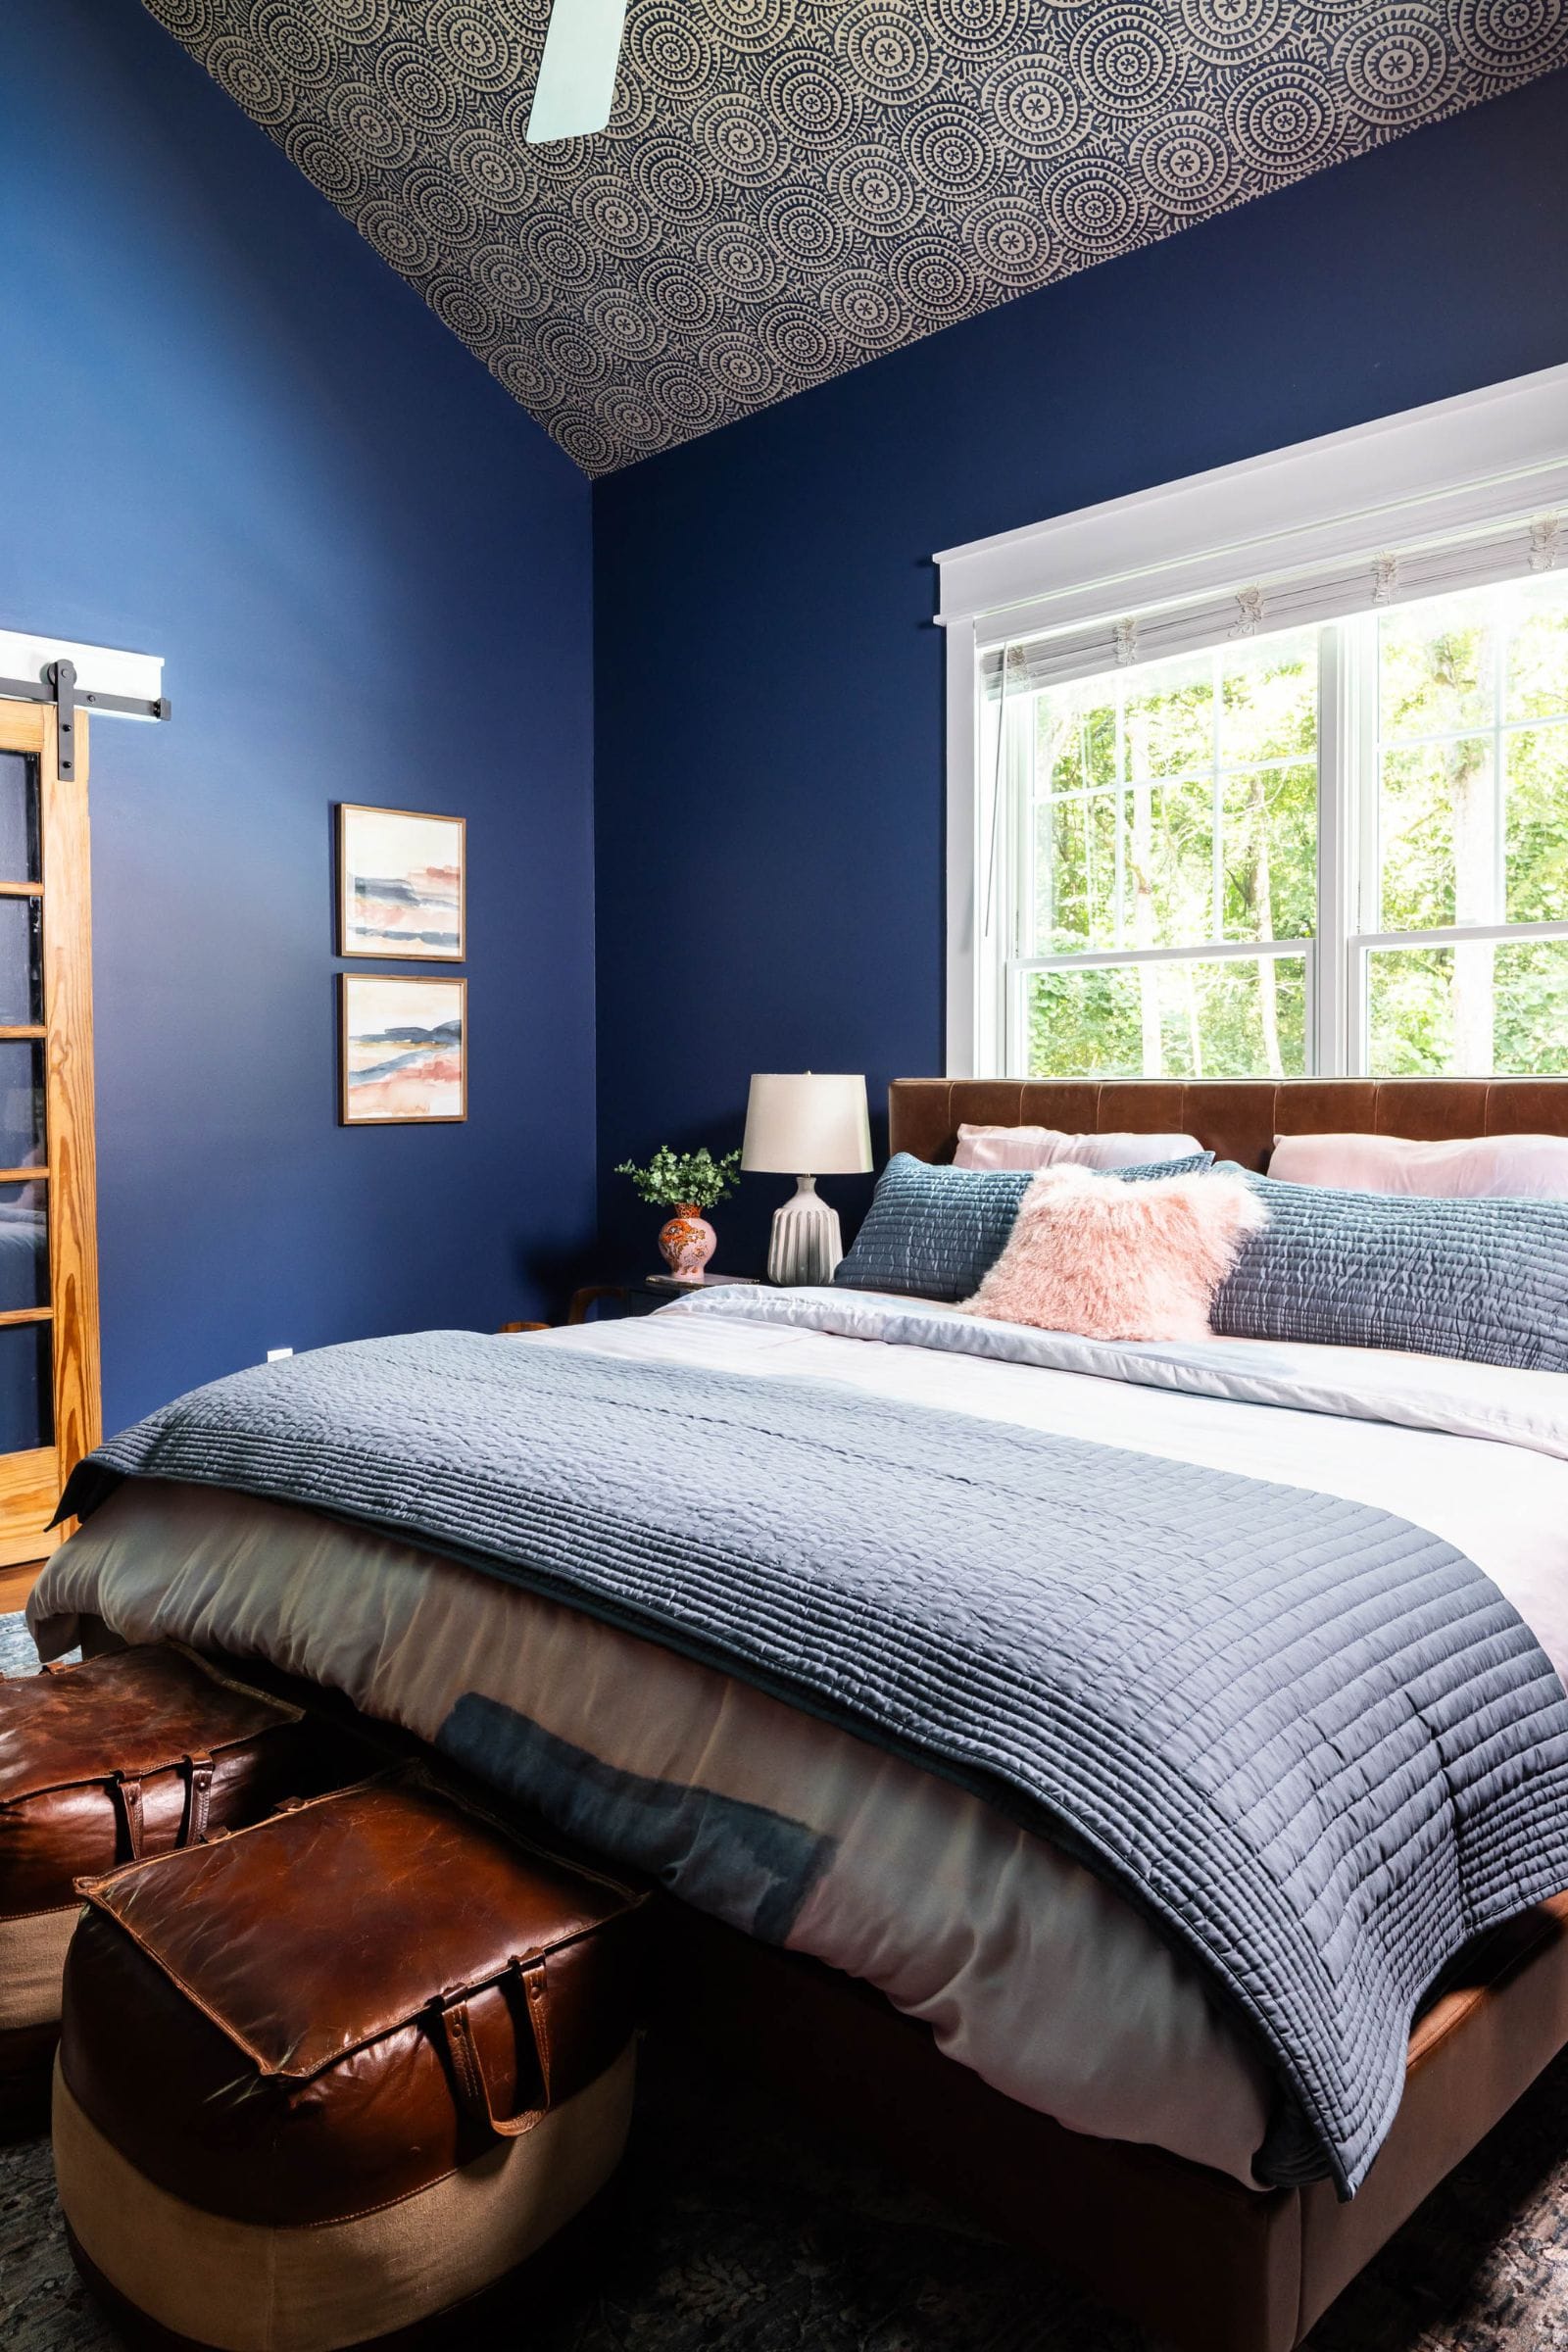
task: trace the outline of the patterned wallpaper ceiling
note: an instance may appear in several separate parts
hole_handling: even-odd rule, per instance
[[[630,0],[614,113],[601,136],[531,149],[523,139],[549,0],[145,0],[148,6],[590,475],[603,473],[746,414],[954,321],[1201,219],[1568,63],[1568,0]]]

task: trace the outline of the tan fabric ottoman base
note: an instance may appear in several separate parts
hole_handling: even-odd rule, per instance
[[[566,2308],[566,2297],[580,2289],[585,2265],[592,2261],[595,2243],[612,2227],[619,2182],[612,2180],[553,2240],[487,2288],[426,2321],[363,2340],[352,2352],[475,2352],[479,2346],[505,2345],[509,2352],[525,2352],[531,2330]],[[129,2352],[210,2352],[210,2348],[157,2325],[125,2300],[94,2267],[66,2222],[63,2230],[75,2269],[93,2299]]]
[[[466,2327],[480,2297],[554,2243],[605,2185],[620,2157],[630,2117],[636,2053],[630,2044],[611,2067],[523,2136],[500,2144],[480,2160],[379,2211],[315,2227],[272,2229],[202,2211],[148,2180],[96,2130],[55,2069],[54,2150],[60,2197],[77,2266],[131,2341],[210,2352],[341,2352],[341,2347],[413,2344],[460,2310]],[[508,2341],[525,2352],[530,2296],[508,2328]]]
[[[51,2071],[60,2029],[62,1974],[65,1954],[81,1906],[74,1901],[62,1909],[0,1920],[0,2143],[43,2134],[49,2128]]]

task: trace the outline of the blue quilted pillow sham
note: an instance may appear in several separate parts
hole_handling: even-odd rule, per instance
[[[906,1153],[894,1154],[878,1181],[871,1205],[853,1246],[833,1276],[836,1285],[949,1301],[969,1298],[1006,1244],[1022,1200],[1037,1171],[979,1171],[930,1164]],[[1123,1181],[1200,1171],[1212,1165],[1213,1153],[1205,1152],[1176,1161],[1103,1172]]]
[[[1247,1240],[1211,1309],[1212,1328],[1225,1336],[1407,1350],[1532,1370],[1568,1371],[1568,1202],[1545,1200],[1418,1198],[1295,1185],[1244,1172],[1270,1211],[1269,1225]]]

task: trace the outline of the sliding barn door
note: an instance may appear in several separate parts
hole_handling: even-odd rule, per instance
[[[74,776],[62,780],[56,762],[56,713],[51,706],[0,700],[0,1568],[43,1557],[61,1539],[47,1530],[66,1475],[97,1440],[100,1428],[87,799],[87,720],[75,714]]]

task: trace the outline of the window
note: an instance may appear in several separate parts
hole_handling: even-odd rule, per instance
[[[1315,632],[1294,632],[1266,642],[1171,660],[1008,700],[1006,765],[1021,802],[1013,993],[1020,1071],[1107,1075],[1299,1073],[1308,1067],[1313,933],[1317,930],[1318,648]]]
[[[937,557],[948,685],[947,1066],[951,1075],[1206,1077],[1568,1073],[1568,367],[1557,368],[949,550]]]
[[[1542,580],[1435,601],[1379,618],[1375,647],[1371,840],[1364,888],[1370,936],[1350,944],[1360,956],[1364,1067],[1377,1073],[1568,1072],[1568,579],[1549,574]]]
[[[1009,1074],[1202,1077],[1568,1071],[1568,577],[1551,573],[1042,686],[997,687],[987,731],[1000,822],[984,890],[1006,892],[1002,921],[981,924],[1000,941],[999,1066]]]

